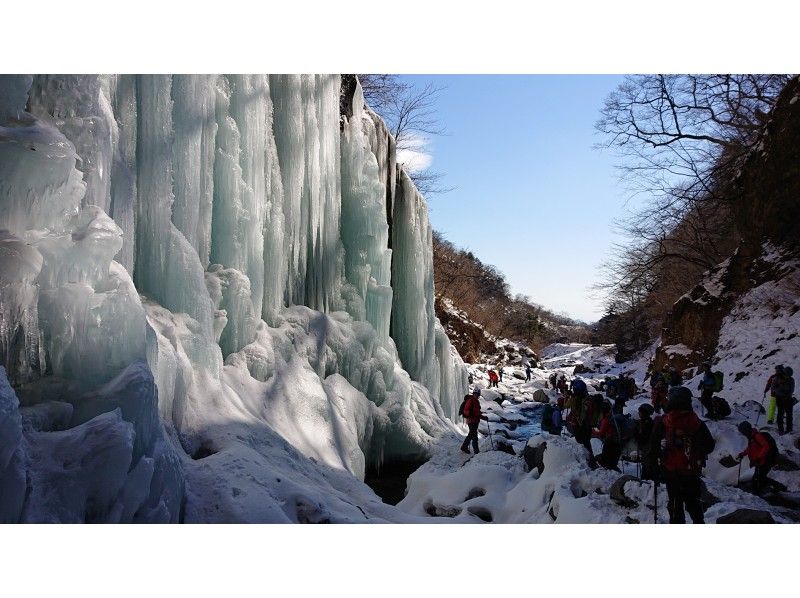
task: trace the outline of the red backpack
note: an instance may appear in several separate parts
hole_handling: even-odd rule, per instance
[[[699,475],[705,463],[707,457],[713,450],[715,443],[706,426],[693,411],[673,411],[664,416],[663,421],[665,428],[666,445],[662,457],[662,464],[667,471],[674,473],[692,474]]]

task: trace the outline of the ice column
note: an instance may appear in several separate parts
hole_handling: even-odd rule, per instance
[[[388,248],[389,235],[386,214],[386,189],[376,157],[370,149],[369,138],[375,136],[373,121],[363,113],[363,96],[361,88],[357,85],[353,100],[353,116],[343,124],[341,147],[342,199],[342,217],[341,234],[345,252],[345,275],[348,282],[355,287],[364,306],[365,318],[377,330],[380,341],[385,345],[388,341],[392,299],[391,278],[391,252]]]
[[[285,299],[287,304],[306,305],[316,310],[327,311],[340,297],[340,273],[341,243],[339,236],[340,221],[339,112],[339,76],[325,75],[270,75],[270,91],[274,108],[273,124],[284,193],[284,216],[289,266]]]
[[[187,313],[199,323],[201,331],[210,340],[213,336],[213,306],[204,281],[203,267],[195,250],[172,222],[173,187],[173,130],[171,88],[172,78],[168,75],[144,75],[137,78],[138,117],[137,124],[137,177],[136,264],[134,279],[140,292],[150,296],[171,311]]]

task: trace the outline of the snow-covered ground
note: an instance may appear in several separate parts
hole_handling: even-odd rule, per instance
[[[647,360],[644,356],[629,363],[615,364],[613,346],[594,347],[582,344],[560,344],[547,347],[542,353],[542,369],[533,369],[531,382],[524,382],[524,371],[520,368],[504,367],[504,379],[497,389],[488,389],[487,363],[468,366],[475,384],[482,389],[481,404],[488,416],[492,434],[490,439],[486,423],[481,421],[480,455],[469,456],[458,451],[462,436],[444,436],[436,445],[432,458],[409,477],[407,495],[397,506],[410,514],[459,522],[532,523],[570,522],[599,523],[650,523],[654,521],[653,503],[658,504],[658,523],[667,523],[666,496],[662,485],[656,498],[653,482],[619,478],[637,475],[636,463],[620,461],[621,472],[589,468],[586,451],[567,434],[559,437],[541,432],[538,426],[541,404],[533,402],[534,393],[540,390],[552,401],[557,393],[547,387],[547,378],[554,371],[571,379],[575,364],[582,363],[598,371],[579,375],[591,386],[606,376],[629,372],[642,383]],[[800,489],[800,456],[794,445],[798,435],[781,437],[779,443],[786,458],[769,476],[786,485],[789,492],[775,499],[793,507],[778,506],[736,487],[738,481],[745,485],[753,476],[746,459],[740,473],[738,467],[725,467],[719,462],[726,456],[735,455],[746,447],[744,438],[735,428],[743,420],[755,421],[759,406],[754,403],[739,404],[729,418],[707,424],[717,443],[704,471],[706,521],[710,523],[739,509],[751,509],[769,512],[777,522],[797,521]],[[527,445],[528,451],[545,446],[542,458],[544,469],[528,471],[523,455]],[[626,405],[626,413],[636,414],[639,405],[649,401],[649,387]],[[528,440],[513,437],[519,430],[527,432]],[[502,442],[515,454],[496,450]],[[592,442],[596,455],[601,449],[600,441]],[[700,414],[700,404],[695,400],[694,409]],[[615,486],[615,482],[621,486],[622,498]]]

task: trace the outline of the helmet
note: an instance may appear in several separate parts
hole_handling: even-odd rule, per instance
[[[783,369],[783,374],[790,377],[793,376],[793,370],[792,368],[788,366],[784,366]]]
[[[683,386],[675,386],[670,389],[668,395],[669,399],[665,411],[672,411],[674,410],[687,411],[692,409],[692,395],[690,390]]]
[[[639,406],[638,411],[640,415],[645,416],[651,416],[654,412],[653,406],[647,403],[644,403]]]
[[[748,437],[750,436],[753,430],[752,425],[747,421],[743,421],[738,424],[737,428],[740,433]]]
[[[480,389],[476,387],[476,388],[473,389],[472,394],[474,396],[480,396],[481,394],[481,393]]]

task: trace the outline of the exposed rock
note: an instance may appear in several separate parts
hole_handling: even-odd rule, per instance
[[[511,445],[505,442],[501,441],[495,441],[495,450],[497,450],[508,454],[515,455],[515,453]]]
[[[534,447],[527,445],[523,451],[522,455],[525,462],[527,471],[532,471],[534,468],[537,469],[540,475],[544,470],[544,463],[543,458],[547,443],[542,441],[540,444]]]
[[[638,502],[626,496],[624,492],[624,487],[627,482],[632,481],[640,481],[635,476],[629,475],[621,475],[611,486],[609,490],[609,497],[618,504],[627,508],[633,508],[638,506]]]
[[[445,517],[452,518],[458,515],[462,512],[462,508],[458,506],[436,505],[431,501],[429,501],[424,504],[424,509],[429,516],[434,517]]]
[[[778,455],[777,462],[774,469],[778,471],[796,471],[800,470],[800,466],[786,455],[782,453]]]
[[[715,522],[719,524],[770,524],[775,522],[771,514],[766,511],[751,509],[738,509],[730,513],[720,517]]]
[[[541,403],[550,403],[550,398],[545,391],[541,389],[537,389],[533,394],[532,399],[534,402]]]

